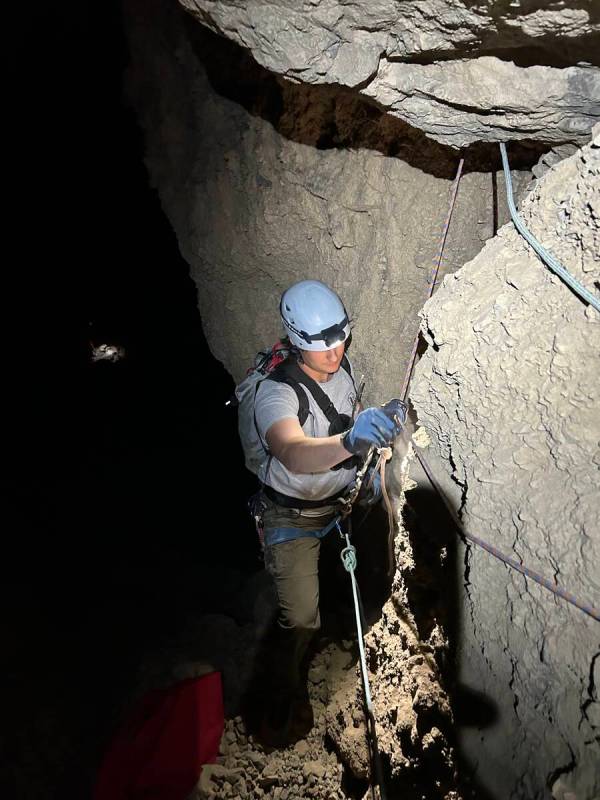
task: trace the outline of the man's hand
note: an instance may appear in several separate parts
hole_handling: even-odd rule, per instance
[[[406,420],[407,414],[407,407],[406,403],[399,399],[392,399],[382,407],[384,412],[397,426],[398,428],[397,436]]]
[[[342,443],[346,450],[354,455],[366,456],[371,446],[378,448],[388,446],[397,436],[401,428],[401,423],[396,421],[397,405],[387,411],[383,408],[367,408],[358,415],[353,426],[342,439]]]

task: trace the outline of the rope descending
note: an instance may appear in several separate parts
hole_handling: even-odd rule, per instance
[[[340,537],[345,540],[346,545],[341,552],[341,560],[351,579],[360,659],[361,674],[365,701],[365,708],[368,726],[368,732],[372,746],[372,754],[377,783],[381,800],[386,800],[385,791],[374,716],[366,660],[358,590],[355,574],[357,563],[355,547],[350,542],[349,534],[343,532],[338,520],[337,527]]]

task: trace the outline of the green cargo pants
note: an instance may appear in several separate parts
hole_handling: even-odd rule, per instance
[[[351,610],[351,585],[340,559],[342,544],[335,528],[323,540],[312,536],[302,536],[293,540],[265,546],[265,567],[273,578],[277,595],[279,608],[276,630],[273,635],[273,661],[270,671],[274,690],[295,692],[302,683],[302,663],[311,640],[321,627],[319,571],[321,565],[322,584],[327,583],[327,588],[341,594],[340,600]],[[265,531],[279,527],[297,527],[300,531],[322,529],[328,525],[337,513],[331,506],[300,515],[297,510],[283,508],[268,500],[263,517]]]

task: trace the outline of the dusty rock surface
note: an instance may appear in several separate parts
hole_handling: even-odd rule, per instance
[[[418,58],[432,60],[467,52],[479,55],[494,49],[512,49],[515,55],[535,47],[557,59],[561,48],[563,57],[580,60],[582,41],[591,51],[600,31],[600,19],[592,1],[567,5],[559,0],[521,4],[456,0],[385,0],[375,2],[342,3],[337,0],[311,0],[299,3],[277,0],[268,3],[248,0],[178,0],[184,7],[201,22],[251,50],[257,61],[269,69],[306,82],[338,82],[353,87],[372,77],[381,56],[404,60]]]
[[[310,797],[331,799],[370,796],[367,791],[370,774],[363,698],[356,640],[322,641],[308,671],[309,694],[316,722],[309,736],[282,750],[266,751],[247,730],[238,712],[240,679],[236,672],[243,674],[248,670],[263,617],[240,627],[232,618],[201,618],[190,629],[190,636],[180,642],[181,664],[171,650],[167,655],[171,677],[177,679],[199,674],[204,667],[200,654],[223,669],[227,718],[217,763],[206,766],[192,798],[196,800],[266,797],[275,800],[297,800]],[[390,600],[385,604],[382,617],[366,635],[367,661],[380,750],[385,764],[385,778],[390,798],[400,791],[419,797],[459,799],[455,790],[454,753],[447,736],[452,717],[446,692],[441,688],[437,658],[447,649],[447,639],[440,625],[434,625],[426,639],[421,638],[409,607],[405,580],[415,567],[407,531],[401,528],[396,541],[398,567]],[[154,653],[144,671],[145,684],[168,680],[168,673],[160,668],[160,658]],[[233,650],[238,662],[230,661]]]
[[[392,113],[437,140],[458,148],[477,141],[536,139],[547,142],[587,141],[592,126],[600,117],[600,70],[595,66],[577,67],[579,61],[599,63],[600,19],[592,3],[580,3],[575,9],[557,1],[548,4],[472,3],[459,0],[420,0],[416,2],[339,3],[332,0],[311,0],[302,4],[283,2],[179,0],[197,21],[248,49],[260,65],[294,82],[332,84],[353,88],[364,93]]]
[[[197,790],[192,797],[196,800],[266,797],[281,800],[295,800],[306,797],[343,798],[347,796],[342,787],[343,767],[330,745],[326,745],[326,706],[330,693],[338,680],[340,671],[349,671],[354,676],[355,659],[350,651],[334,645],[328,645],[314,658],[309,675],[309,692],[315,716],[315,726],[306,738],[283,750],[267,751],[248,734],[242,718],[238,716],[228,718],[221,743],[218,763],[204,768]]]
[[[298,278],[317,277],[330,282],[344,297],[357,326],[352,358],[368,382],[367,403],[397,394],[445,213],[457,155],[359,97],[375,74],[372,56],[339,47],[340,76],[345,59],[350,72],[332,82],[300,51],[304,80],[285,68],[286,53],[269,5],[259,5],[270,27],[240,25],[249,41],[238,41],[260,61],[251,40],[261,30],[261,45],[280,59],[278,80],[224,39],[216,41],[175,4],[127,2],[132,57],[129,92],[144,131],[148,169],[198,287],[199,305],[210,348],[238,380],[256,351],[281,333],[274,311],[281,291]],[[448,239],[444,269],[449,273],[485,250],[445,284],[425,311],[424,333],[431,346],[422,363],[412,396],[441,460],[451,467],[455,502],[469,525],[584,597],[598,591],[597,512],[597,321],[538,261],[509,226],[488,242],[506,218],[503,191],[488,162],[465,170]],[[585,619],[469,548],[457,560],[460,679],[490,701],[488,719],[462,731],[461,745],[468,762],[494,797],[542,798],[550,785],[556,797],[593,798],[598,790],[593,768],[598,759],[598,643]],[[507,4],[454,3],[434,8],[418,2],[404,9],[411,23],[403,38],[411,54],[405,63],[390,64],[428,77],[439,69],[429,56],[439,52],[450,73],[459,59],[469,75],[498,56],[511,75],[507,49],[516,48],[515,69],[527,71],[540,52],[528,50],[535,38],[546,55],[540,60],[569,92],[583,93],[567,76],[586,82],[584,104],[589,123],[596,113],[597,67],[577,66],[598,31],[592,5],[537,4],[512,12]],[[393,722],[394,664],[406,666],[397,677],[405,723],[400,737],[381,735],[399,782],[410,770],[414,734],[426,721],[432,749],[449,765],[446,703],[436,690],[435,714],[420,716],[413,704],[434,671],[428,647],[438,663],[442,650],[430,625],[413,641],[402,603],[384,609],[386,632],[375,625],[368,638],[378,660],[370,665],[386,700],[377,718]],[[551,167],[525,204],[524,215],[550,248],[592,289],[598,277],[598,148],[589,148],[557,165],[552,157],[538,171]],[[360,747],[351,743],[358,676],[346,671],[347,688],[335,701],[343,717],[328,720],[337,751],[357,777],[365,772]],[[285,32],[295,48],[320,39],[313,30],[287,25]],[[315,3],[318,12],[331,11],[330,29],[339,6]],[[237,42],[235,14],[222,32]],[[382,4],[368,4],[381,12],[381,26],[392,26]],[[369,26],[350,41],[370,41]],[[441,101],[446,97],[443,81],[434,88]],[[553,94],[550,79],[539,99]],[[495,22],[476,26],[490,12]],[[202,21],[218,29],[206,10]],[[505,9],[502,25],[494,9]],[[236,656],[225,661],[231,674]],[[416,560],[405,575],[419,571]]]
[[[466,528],[564,587],[583,600],[600,606],[600,504],[599,500],[600,386],[600,315],[585,304],[543,265],[511,225],[506,225],[475,259],[447,279],[423,312],[422,330],[430,345],[418,368],[411,396],[420,418],[431,434],[443,474],[450,473],[458,491],[454,498]],[[553,787],[554,797],[596,798],[600,792],[600,706],[598,699],[600,653],[597,622],[478,550],[464,551],[460,660],[462,681],[486,697],[496,709],[496,719],[477,732],[464,729],[462,745],[490,791],[502,797],[545,798]],[[600,128],[591,144],[547,171],[523,204],[522,215],[529,228],[581,283],[598,296],[600,269]]]
[[[390,600],[384,606],[381,619],[372,627],[366,639],[366,656],[370,684],[373,688],[373,710],[377,726],[379,748],[389,769],[389,782],[415,790],[419,779],[427,783],[419,773],[425,769],[431,772],[428,791],[432,792],[436,779],[438,789],[452,781],[454,757],[447,735],[453,720],[448,698],[440,684],[439,668],[436,659],[447,647],[446,635],[438,625],[434,626],[426,640],[421,639],[411,612],[406,590],[405,577],[415,566],[406,532],[401,532],[396,541],[397,570]],[[354,675],[348,675],[332,697],[327,712],[328,730],[343,761],[348,764],[355,775],[364,778],[369,776],[369,754],[364,736],[364,714],[362,710],[362,687]]]
[[[472,58],[423,65],[381,61],[377,74],[362,91],[395,116],[424,131],[434,139],[461,148],[478,141],[508,141],[520,139],[539,139],[544,142],[587,141],[592,127],[600,118],[600,69],[589,67],[573,67],[558,69],[545,66],[520,67],[495,57]]]
[[[367,106],[358,97],[316,87],[280,85],[240,50],[203,30],[178,8],[144,3],[143,13],[130,1],[132,50],[130,92],[144,129],[148,169],[198,288],[199,307],[209,346],[237,381],[243,377],[256,352],[282,335],[277,310],[281,292],[296,280],[317,276],[339,290],[354,321],[353,363],[366,377],[366,402],[382,402],[398,393],[406,367],[448,207],[450,185],[458,164],[455,153],[422,137],[416,139],[402,123]],[[507,216],[502,181],[467,163],[447,240],[442,272],[453,270],[477,253]]]

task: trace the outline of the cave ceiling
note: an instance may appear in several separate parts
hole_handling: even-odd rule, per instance
[[[180,4],[203,25],[247,49],[258,63],[287,81],[345,87],[363,95],[370,102],[442,143],[458,149],[479,141],[533,140],[556,145],[564,142],[585,143],[600,115],[600,3],[587,0],[576,2],[433,0],[340,2],[336,0],[308,0],[304,2],[251,0],[179,0]]]

